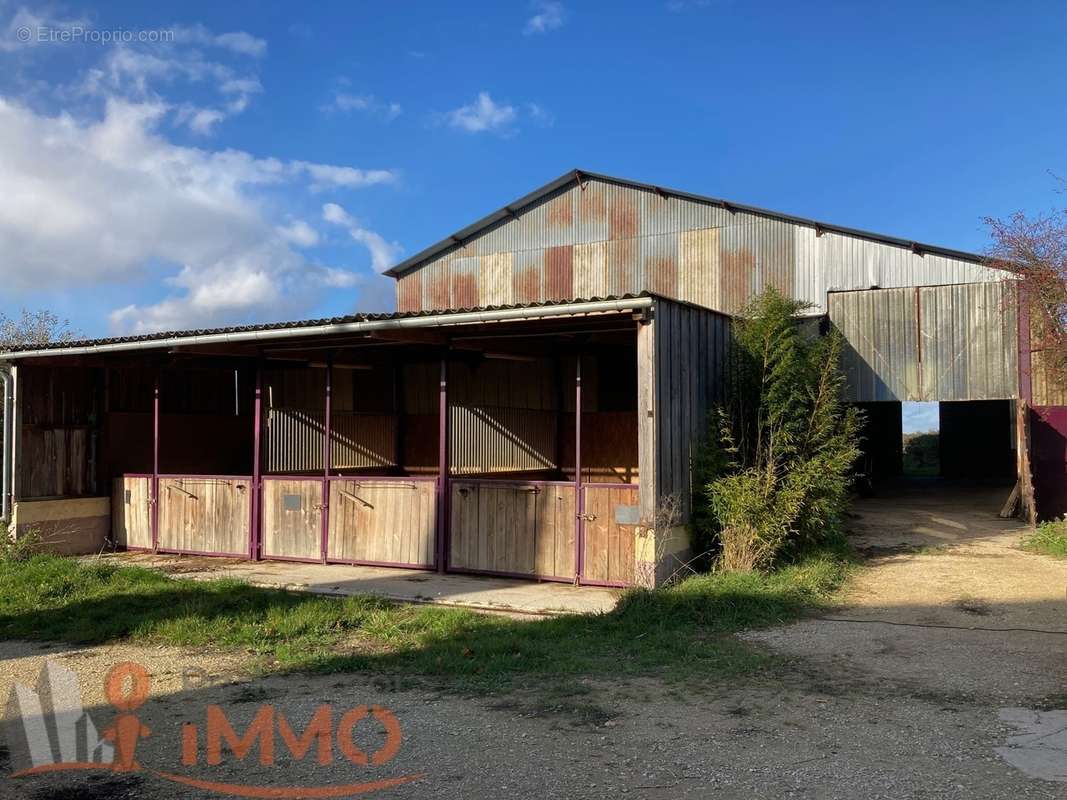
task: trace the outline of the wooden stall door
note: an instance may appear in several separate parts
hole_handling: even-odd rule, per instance
[[[369,563],[429,568],[433,566],[436,510],[435,481],[374,478],[355,479],[334,479],[330,481],[330,510],[327,558],[332,561]]]
[[[453,481],[451,503],[451,529],[450,566],[454,569],[569,579],[575,576],[575,525],[576,495],[573,485],[547,483],[531,484],[473,481]]]
[[[583,579],[597,582],[625,584],[633,584],[635,564],[635,538],[639,515],[638,486],[589,486],[583,488],[585,518],[584,522]]]
[[[316,560],[321,559],[323,479],[286,479],[264,478],[262,494],[262,540],[261,555],[265,558]]]
[[[120,477],[113,480],[112,511],[112,537],[117,547],[152,549],[151,513],[151,477]]]
[[[246,557],[248,552],[250,531],[250,478],[160,477],[159,482],[159,520],[158,545],[161,550]]]

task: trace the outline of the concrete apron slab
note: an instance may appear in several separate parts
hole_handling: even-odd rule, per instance
[[[145,553],[116,553],[93,557],[160,570],[178,577],[202,580],[234,578],[252,585],[337,596],[370,595],[403,602],[439,604],[497,613],[548,616],[572,613],[604,613],[613,609],[621,596],[621,590],[593,587],[576,587],[569,584],[487,576],[462,575],[393,568],[269,561],[252,562],[212,557],[164,555]]]

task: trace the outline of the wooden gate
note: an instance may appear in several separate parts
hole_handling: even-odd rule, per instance
[[[263,558],[308,561],[320,561],[322,550],[323,478],[311,478],[263,476],[262,485],[262,531],[261,554]]]
[[[575,576],[575,532],[576,494],[573,483],[453,480],[451,492],[451,520],[450,567],[460,570],[570,580]]]
[[[633,583],[635,566],[635,540],[639,518],[639,487],[631,485],[585,485],[583,489],[584,514],[582,581],[615,585],[628,585]]]
[[[113,480],[112,511],[112,536],[116,547],[132,549],[151,549],[153,545],[151,523],[151,491],[152,477],[147,475],[127,475]]]
[[[436,506],[435,478],[401,478],[367,477],[363,478],[330,478],[330,505],[327,555],[328,561],[377,565],[429,568],[434,566]]]
[[[161,476],[158,481],[159,520],[158,525],[158,548],[162,551],[209,555],[221,555],[245,558],[248,553],[250,526],[251,479],[247,477],[227,476]]]

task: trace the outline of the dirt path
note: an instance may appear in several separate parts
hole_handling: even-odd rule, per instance
[[[1054,781],[1067,763],[1057,738],[1067,719],[1052,710],[1067,708],[1064,659],[1067,636],[981,629],[1023,627],[1063,630],[1067,564],[1016,551],[1018,532],[988,516],[974,498],[961,498],[955,507],[920,508],[894,518],[878,500],[860,506],[859,543],[874,553],[870,568],[860,572],[848,596],[848,607],[828,616],[848,622],[814,620],[746,637],[783,656],[779,668],[728,684],[689,689],[652,682],[586,684],[581,692],[555,696],[543,689],[482,697],[461,697],[424,690],[401,690],[364,675],[293,676],[250,681],[232,660],[201,652],[120,647],[70,651],[17,642],[0,642],[0,691],[6,696],[13,681],[30,683],[48,657],[80,675],[91,715],[101,728],[114,716],[100,689],[103,671],[116,660],[137,659],[152,671],[153,689],[141,717],[152,733],[137,750],[145,770],[125,776],[70,774],[0,781],[0,796],[34,800],[221,797],[154,776],[150,770],[179,772],[217,781],[262,786],[317,786],[418,775],[413,782],[365,796],[403,798],[690,797],[759,798],[1067,798],[1067,783]],[[396,757],[380,767],[356,767],[335,752],[330,765],[318,765],[311,754],[296,763],[279,755],[275,766],[260,766],[254,755],[206,765],[201,737],[197,767],[182,767],[180,728],[184,722],[202,723],[207,704],[218,703],[241,732],[264,702],[273,704],[299,731],[322,702],[340,711],[362,704],[380,704],[395,713],[404,738]],[[182,689],[181,674],[189,666],[203,666],[208,682]],[[356,738],[370,750],[382,742],[380,729],[361,726]],[[951,546],[935,553],[905,553],[902,549],[933,540]]]

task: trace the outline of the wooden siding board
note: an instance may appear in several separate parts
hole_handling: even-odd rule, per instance
[[[400,478],[368,478],[330,480],[330,513],[327,558],[332,561],[377,563],[429,567],[433,565],[436,510],[434,482],[430,481],[417,481]]]
[[[455,569],[562,578],[574,578],[575,491],[573,485],[494,481],[461,480],[452,481],[450,566]]]
[[[251,480],[242,478],[186,477],[177,478],[159,478],[159,528],[158,545],[160,549],[221,554],[243,557],[248,553],[249,540]]]
[[[151,477],[120,477],[114,479],[111,508],[112,514],[112,538],[116,546],[124,547],[150,549],[152,545],[151,514]]]
[[[269,479],[263,481],[262,498],[262,553],[264,557],[317,559],[321,557],[322,508],[323,501],[322,479],[291,480],[287,479]],[[291,499],[287,502],[286,497],[298,499],[294,503]]]

